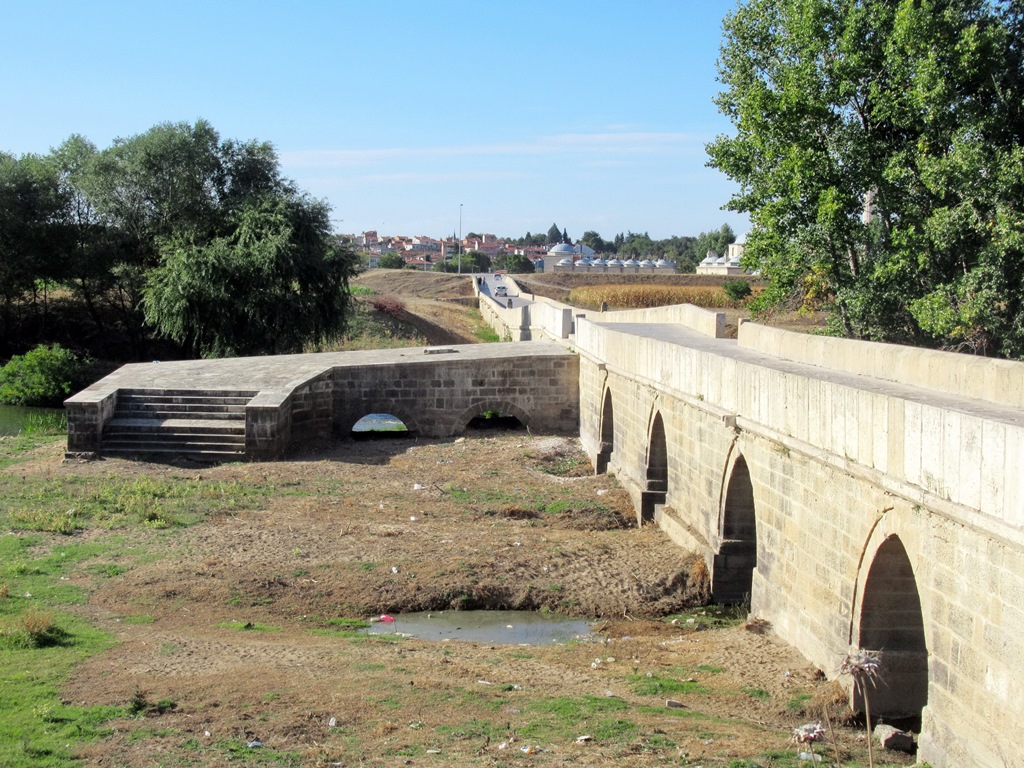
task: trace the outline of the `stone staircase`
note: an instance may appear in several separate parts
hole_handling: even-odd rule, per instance
[[[100,451],[106,455],[135,456],[179,456],[194,460],[215,462],[245,459],[245,406],[257,393],[248,391],[121,389],[118,393],[114,417],[105,425]]]

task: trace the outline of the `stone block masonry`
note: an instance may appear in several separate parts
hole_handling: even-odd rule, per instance
[[[1024,364],[811,336],[742,324],[738,341],[715,338],[654,315],[612,323],[594,315],[576,320],[575,347],[580,354],[580,439],[597,467],[613,472],[632,497],[640,519],[654,519],[681,547],[703,553],[711,575],[713,598],[749,601],[751,611],[833,678],[851,647],[881,651],[882,677],[870,704],[875,715],[922,717],[919,757],[937,768],[1004,765],[1019,753],[1015,729],[1024,705],[1024,423],[1020,386],[992,387],[992,381],[1024,383]]]
[[[257,391],[245,407],[245,457],[252,459],[272,459],[291,447],[331,436],[348,436],[354,423],[370,413],[389,413],[401,419],[413,433],[436,438],[462,433],[471,419],[490,410],[515,417],[536,432],[575,433],[578,429],[578,357],[556,343],[501,343],[423,348],[127,365],[65,401],[69,419],[68,452],[102,452],[103,427],[113,417],[119,391],[174,389],[202,394],[242,389]]]
[[[639,523],[658,523],[678,545],[702,554],[711,574],[713,598],[749,601],[751,611],[831,677],[852,647],[882,652],[882,679],[871,704],[876,715],[921,716],[920,757],[936,768],[1003,766],[1018,754],[1016,731],[1024,695],[1024,364],[797,334],[743,323],[737,340],[724,339],[722,316],[688,307],[617,313],[578,313],[552,303],[511,310],[484,301],[484,315],[511,338],[552,337],[555,341],[127,366],[68,401],[69,451],[102,451],[104,423],[114,414],[120,389],[258,390],[245,407],[246,454],[251,458],[271,458],[306,440],[348,434],[356,420],[370,413],[391,413],[416,433],[436,438],[459,434],[473,417],[489,410],[511,415],[538,432],[578,433],[597,470],[613,472],[634,501]]]

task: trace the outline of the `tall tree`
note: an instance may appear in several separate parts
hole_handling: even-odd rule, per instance
[[[581,239],[581,243],[591,248],[597,253],[609,253],[614,251],[612,244],[604,241],[596,231],[585,231]]]
[[[547,244],[552,245],[557,244],[562,242],[562,235],[556,223],[553,223],[547,232],[546,241]]]
[[[278,194],[247,202],[232,216],[233,232],[201,244],[184,235],[171,239],[162,248],[162,264],[148,274],[144,307],[147,321],[169,337],[205,356],[222,356],[300,352],[306,343],[319,341],[343,331],[349,298],[348,279],[354,273],[355,259],[351,252],[332,243],[328,206],[303,196]]]
[[[736,128],[735,136],[721,136],[708,146],[711,162],[741,185],[728,207],[749,213],[754,227],[747,237],[746,264],[760,269],[771,280],[759,303],[822,302],[832,309],[836,330],[859,337],[916,342],[1024,358],[1024,230],[1021,225],[1024,182],[1021,3],[968,0],[750,0],[726,17],[719,69],[724,88],[716,103]]]
[[[522,274],[533,273],[535,269],[533,262],[524,255],[520,254],[504,253],[500,253],[494,258],[493,263],[494,268],[506,271],[515,274]]]
[[[378,261],[378,267],[385,269],[403,269],[406,265],[402,256],[396,252],[392,251],[389,251],[382,255]]]

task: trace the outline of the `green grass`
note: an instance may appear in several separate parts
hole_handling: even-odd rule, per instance
[[[584,733],[600,741],[630,741],[639,733],[636,724],[622,717],[629,709],[629,705],[621,699],[613,697],[582,696],[578,697],[559,697],[531,702],[525,707],[531,719],[517,729],[522,739],[544,741],[571,740]]]
[[[760,701],[766,701],[770,699],[770,693],[764,689],[758,688],[745,687],[741,689],[743,693],[753,699]]]
[[[108,475],[103,477],[71,476],[24,484],[17,476],[0,476],[0,497],[5,498],[5,509],[0,515],[0,523],[16,530],[33,530],[67,534],[91,526],[114,528],[140,524],[152,528],[165,528],[195,524],[211,514],[258,508],[265,499],[277,491],[273,483],[254,485],[231,481],[213,481],[172,477],[132,479]]]
[[[66,438],[66,432],[25,431],[24,429],[16,436],[12,437],[0,438],[0,469],[19,463],[28,459],[32,451],[44,445],[55,443]]]
[[[664,621],[669,622],[675,621],[679,626],[694,626],[699,623],[710,628],[720,628],[737,626],[746,622],[750,610],[745,606],[734,605],[722,606],[711,605],[664,617]]]
[[[58,694],[60,686],[80,661],[113,645],[113,639],[60,607],[85,602],[85,593],[59,578],[85,560],[107,554],[109,545],[83,543],[45,551],[39,536],[7,536],[0,537],[0,580],[8,586],[9,596],[0,601],[0,755],[4,755],[3,765],[12,768],[44,768],[71,765],[75,745],[105,736],[104,722],[127,713],[127,707],[79,707],[62,705]]]
[[[811,699],[811,695],[807,693],[802,693],[794,696],[786,703],[786,708],[791,711],[796,712],[802,712],[807,702]]]
[[[676,694],[709,694],[708,689],[698,682],[692,682],[688,680],[681,680],[671,677],[652,674],[644,675],[637,674],[627,676],[627,680],[631,683],[631,689],[637,695],[660,696]]]
[[[228,628],[241,631],[262,632],[278,632],[282,629],[276,626],[264,624],[256,622],[235,620],[217,624],[218,627]]]

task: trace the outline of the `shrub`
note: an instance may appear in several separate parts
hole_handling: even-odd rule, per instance
[[[734,301],[742,301],[746,298],[751,295],[752,291],[750,284],[746,281],[741,279],[725,281],[722,286],[723,291]]]
[[[405,311],[405,303],[399,298],[392,295],[370,297],[369,302],[375,311],[391,316],[399,316]]]
[[[10,361],[0,369],[0,403],[28,406],[58,406],[83,384],[87,371],[87,362],[71,351],[55,344],[51,347],[40,345],[23,355],[12,357]]]

